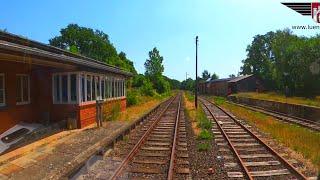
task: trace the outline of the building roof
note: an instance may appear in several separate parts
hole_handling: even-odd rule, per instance
[[[132,73],[123,70],[115,66],[110,65],[100,61],[80,55],[72,53],[68,51],[58,48],[39,42],[32,40],[6,32],[0,31],[0,49],[13,51],[48,58],[53,60],[56,62],[72,64],[84,67],[91,68],[104,71],[115,73],[127,76],[132,76]]]
[[[207,79],[205,83],[210,83],[223,82],[227,82],[231,83],[240,81],[249,77],[254,76],[252,75],[243,75],[245,76],[240,76],[232,78],[227,78],[217,79],[211,80],[211,78],[209,78],[208,81]]]
[[[247,78],[253,76],[252,74],[250,75],[246,75],[233,78],[232,79],[227,82],[231,82],[229,83],[233,82],[237,82]]]

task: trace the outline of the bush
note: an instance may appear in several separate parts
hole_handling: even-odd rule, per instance
[[[157,93],[161,94],[166,93],[170,91],[170,86],[169,82],[165,80],[161,75],[160,77],[156,77],[155,80],[153,80],[155,88],[157,92]]]
[[[210,133],[211,132],[205,129],[204,129],[202,130],[201,131],[198,136],[197,138],[201,140],[211,140],[212,138],[212,134]]]
[[[147,79],[141,88],[140,87],[141,94],[148,96],[152,96],[150,97],[154,96],[155,92],[153,88],[152,83],[148,80]]]
[[[200,151],[206,151],[210,150],[211,146],[209,143],[201,143],[197,145],[197,150]]]
[[[132,82],[132,86],[135,87],[142,87],[146,81],[146,79],[144,75],[140,74],[139,74],[135,76],[134,75]]]
[[[127,100],[127,106],[130,106],[138,104],[138,93],[135,91],[131,90],[127,92],[127,97],[126,102]]]

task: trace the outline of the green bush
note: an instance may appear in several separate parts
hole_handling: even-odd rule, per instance
[[[157,92],[157,93],[162,94],[166,93],[170,91],[170,83],[163,78],[163,76],[158,76],[160,77],[157,77],[153,80],[152,80],[154,83],[155,88]]]
[[[207,151],[211,149],[211,145],[208,143],[199,143],[201,144],[197,144],[197,150],[200,151]]]
[[[201,130],[201,131],[198,136],[197,138],[201,140],[211,140],[212,139],[212,135],[211,132],[205,129]]]
[[[127,92],[127,97],[126,102],[127,100],[127,106],[130,106],[138,104],[138,93],[135,91],[131,90]]]
[[[140,89],[142,95],[151,96],[151,97],[155,95],[155,90],[153,88],[152,83],[148,80],[146,80],[142,87]]]

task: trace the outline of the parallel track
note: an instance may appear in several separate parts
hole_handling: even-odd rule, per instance
[[[183,179],[190,177],[187,158],[188,158],[186,139],[185,125],[184,118],[181,118],[181,95],[179,95],[174,99],[172,100],[156,118],[152,121],[151,125],[147,125],[143,130],[131,135],[130,137],[137,140],[133,147],[110,177],[110,179],[121,179],[134,178],[138,179],[142,178],[155,179],[172,179],[176,177],[183,177]]]
[[[285,122],[296,124],[303,127],[316,131],[320,131],[320,122],[317,122],[306,119],[293,116],[287,114],[274,111],[265,109],[260,107],[253,106],[247,105],[231,102],[229,102],[229,103],[245,108],[271,116],[275,117],[276,118]]]
[[[225,164],[229,178],[265,179],[308,179],[278,153],[273,150],[270,146],[265,143],[254,133],[241,123],[233,116],[218,106],[207,100],[201,98],[200,100],[207,115],[215,122],[212,130],[215,135],[215,139],[223,155]]]

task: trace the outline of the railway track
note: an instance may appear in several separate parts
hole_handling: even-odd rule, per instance
[[[287,114],[269,110],[264,109],[259,107],[246,105],[232,102],[228,102],[231,104],[232,104],[258,112],[274,117],[285,122],[296,124],[303,127],[316,131],[320,131],[320,123],[306,119],[293,116]]]
[[[259,138],[259,136],[254,133],[241,123],[232,115],[210,102],[200,97],[200,100],[208,117],[214,121],[212,130],[215,135],[215,140],[219,148],[219,151],[223,154],[224,164],[229,178],[265,179],[308,179],[285,159]]]
[[[163,106],[161,111],[157,112],[156,114],[128,134],[129,139],[125,142],[121,142],[119,146],[118,154],[107,157],[102,160],[89,172],[77,179],[99,178],[110,179],[188,179],[191,177],[189,167],[185,123],[183,111],[181,105],[181,94],[170,100]],[[97,174],[101,174],[98,177]]]

